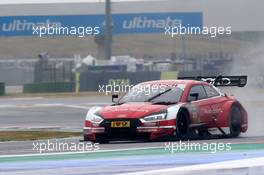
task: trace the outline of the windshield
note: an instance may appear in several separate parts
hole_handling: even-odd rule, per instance
[[[148,88],[141,86],[143,85],[138,86],[140,85],[133,87],[132,90],[122,97],[119,101],[119,103],[136,102],[143,102],[162,103],[176,103],[180,101],[183,91],[182,89],[178,87],[174,87],[156,86],[157,87],[152,86],[148,86]]]

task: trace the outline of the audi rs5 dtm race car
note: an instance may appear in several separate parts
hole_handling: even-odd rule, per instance
[[[216,87],[221,86],[233,86],[244,87],[247,82],[247,76],[220,76],[216,77],[183,77],[176,80],[161,80],[144,82],[135,86],[127,93],[117,101],[118,95],[112,95],[112,100],[114,104],[104,107],[91,107],[86,116],[83,134],[85,141],[92,141],[101,143],[113,140],[139,140],[143,139],[148,140],[157,140],[170,138],[184,140],[188,139],[195,134],[200,137],[209,136],[217,136],[236,137],[242,132],[246,132],[248,127],[248,117],[245,109],[240,102],[236,100],[233,96],[228,95]]]

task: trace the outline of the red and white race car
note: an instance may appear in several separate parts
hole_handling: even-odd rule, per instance
[[[84,140],[97,142],[101,143],[113,140],[130,140],[137,139],[156,140],[173,138],[183,140],[189,139],[194,136],[204,137],[207,136],[221,136],[236,137],[242,132],[246,132],[248,127],[248,117],[245,108],[232,96],[227,95],[217,88],[217,86],[235,86],[242,87],[246,85],[247,81],[247,76],[220,76],[216,77],[184,77],[179,80],[161,80],[144,82],[135,86],[126,94],[118,100],[114,102],[118,95],[112,95],[112,100],[114,104],[104,107],[92,107],[87,113],[83,132]]]

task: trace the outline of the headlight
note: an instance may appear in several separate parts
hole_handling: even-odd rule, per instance
[[[159,113],[161,114],[156,114],[147,116],[143,118],[145,121],[157,121],[166,119],[167,113]]]
[[[101,117],[95,114],[94,113],[91,117],[91,122],[96,123],[101,123],[104,119]]]
[[[88,120],[92,122],[93,123],[97,123],[97,124],[101,123],[104,119],[102,117],[97,114],[97,112],[102,108],[100,107],[92,107],[88,112],[86,116],[86,120]]]
[[[96,114],[92,114],[90,117],[91,122],[96,123],[101,123],[103,120],[104,119]]]

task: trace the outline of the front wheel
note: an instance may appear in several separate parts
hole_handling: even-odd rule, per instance
[[[239,136],[239,135],[241,131],[242,125],[241,127],[242,123],[242,115],[240,110],[237,106],[233,106],[235,107],[232,107],[230,115],[230,137],[234,138]]]
[[[188,113],[184,110],[180,110],[177,116],[176,123],[176,132],[177,138],[181,140],[185,140],[189,139],[190,134],[189,133],[189,117]]]
[[[102,139],[98,139],[94,142],[96,143],[103,144],[107,144],[111,141],[108,140],[106,140],[104,139],[105,140]]]
[[[106,144],[110,142],[109,140],[103,139],[90,140],[85,134],[83,137],[83,141],[86,142],[90,142],[102,144]]]

